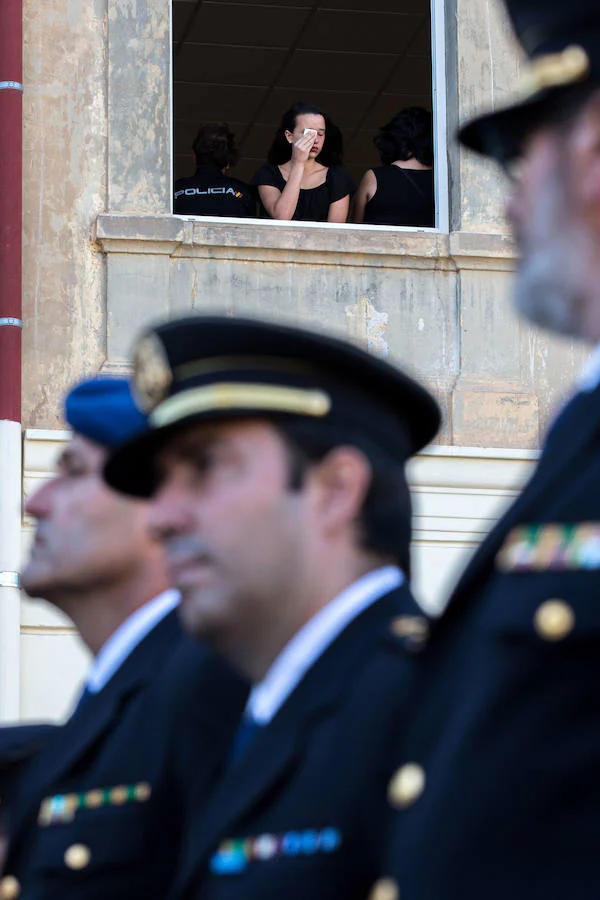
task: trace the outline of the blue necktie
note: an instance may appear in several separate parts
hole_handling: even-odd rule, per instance
[[[229,765],[232,766],[238,763],[255,737],[262,726],[251,716],[244,714],[239,724],[233,739],[229,755]]]

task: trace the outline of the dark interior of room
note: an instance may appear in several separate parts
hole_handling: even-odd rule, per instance
[[[378,128],[405,106],[418,105],[432,109],[430,0],[282,0],[173,0],[174,178],[194,173],[191,143],[201,123],[225,120],[236,134],[241,148],[241,159],[231,174],[248,181],[264,160],[282,113],[298,100],[307,100],[324,109],[344,133],[344,163],[357,182],[365,170],[380,163],[372,142]]]

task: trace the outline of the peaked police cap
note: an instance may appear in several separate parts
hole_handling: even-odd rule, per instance
[[[398,368],[352,344],[324,334],[257,320],[219,316],[195,316],[161,324],[140,337],[134,350],[133,391],[148,416],[148,429],[112,454],[104,472],[109,485],[133,496],[150,496],[156,485],[155,456],[171,434],[194,423],[244,417],[257,417],[275,420],[309,420],[334,429],[341,441],[351,442],[358,433],[377,452],[402,463],[432,440],[440,426],[440,408],[426,389]]]

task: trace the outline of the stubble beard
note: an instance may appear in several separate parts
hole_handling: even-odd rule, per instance
[[[582,302],[582,282],[585,271],[585,254],[574,225],[567,212],[568,207],[562,172],[556,170],[549,178],[525,229],[525,234],[519,242],[522,256],[514,294],[514,302],[517,310],[533,324],[565,336],[578,336],[581,330],[580,313]]]

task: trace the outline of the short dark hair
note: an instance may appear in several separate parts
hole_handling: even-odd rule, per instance
[[[286,162],[291,158],[292,148],[285,135],[286,130],[292,132],[296,126],[297,117],[301,115],[318,115],[323,117],[325,121],[326,133],[324,145],[316,161],[327,167],[341,164],[343,157],[343,138],[340,130],[323,110],[309,102],[299,101],[284,113],[268,153],[268,161],[275,165],[280,165]]]
[[[379,152],[382,165],[389,165],[398,160],[404,161],[414,157],[421,165],[432,166],[434,157],[433,146],[432,113],[421,107],[409,107],[402,110],[385,125],[380,128],[380,132],[374,139],[374,143]]]
[[[196,165],[216,165],[222,170],[229,166],[234,166],[239,158],[239,154],[234,133],[230,131],[227,123],[223,122],[206,123],[201,126],[194,140],[192,147],[196,160]]]
[[[354,446],[364,454],[371,465],[372,473],[371,482],[362,507],[359,521],[361,546],[366,550],[394,560],[409,577],[410,573],[410,545],[412,530],[412,512],[410,494],[402,461],[390,457],[369,441],[368,437],[359,432],[344,432],[339,428],[309,421],[277,419],[275,423],[290,452],[290,489],[299,490],[303,485],[308,469],[319,462],[337,446]]]

